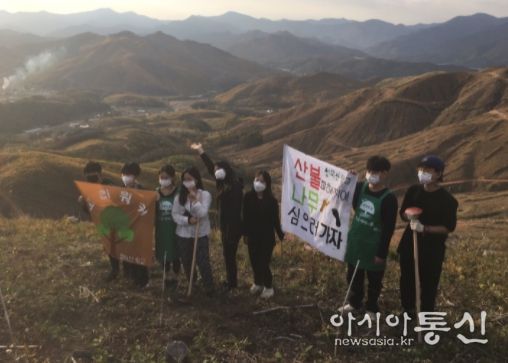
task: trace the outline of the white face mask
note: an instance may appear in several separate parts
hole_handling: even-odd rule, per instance
[[[266,188],[266,187],[265,183],[255,180],[253,184],[254,190],[257,192],[263,192]]]
[[[195,185],[196,185],[194,180],[189,180],[191,181],[184,181],[183,184],[187,189],[191,189],[195,187]]]
[[[226,176],[226,174],[225,170],[221,168],[222,169],[217,169],[215,172],[215,176],[217,180],[224,180]]]
[[[126,175],[122,175],[122,181],[125,186],[132,185],[135,179],[135,177],[134,176]]]
[[[172,183],[172,182],[171,178],[167,178],[169,179],[159,179],[160,186],[164,188],[169,187]]]
[[[421,171],[418,171],[418,178],[420,183],[426,185],[424,184],[429,184],[432,180],[432,174],[427,172],[424,172],[423,170],[419,170]]]
[[[380,182],[380,178],[379,174],[372,174],[369,172],[367,172],[366,175],[366,180],[369,184],[373,184],[374,185],[379,183]]]

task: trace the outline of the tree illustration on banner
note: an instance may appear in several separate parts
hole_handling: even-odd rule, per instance
[[[113,253],[114,255],[117,244],[123,242],[133,242],[135,234],[130,225],[130,218],[124,210],[115,206],[108,206],[100,213],[100,222],[97,226],[98,232],[110,242],[112,255]]]

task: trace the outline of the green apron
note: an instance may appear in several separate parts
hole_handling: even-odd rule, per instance
[[[178,254],[176,236],[176,224],[173,219],[172,214],[172,210],[175,197],[177,193],[176,188],[173,193],[167,196],[164,195],[158,190],[160,197],[159,201],[157,201],[157,210],[155,232],[155,252],[157,260],[162,264],[164,263],[164,256],[166,253],[166,261],[174,261],[179,257]]]
[[[383,270],[386,264],[375,264],[374,259],[377,253],[381,237],[382,226],[381,217],[381,206],[383,199],[391,192],[387,189],[379,198],[366,193],[366,188],[368,188],[368,183],[364,183],[362,187],[353,221],[348,234],[348,244],[345,259],[347,263],[355,266],[358,260],[360,261],[359,266],[360,269],[375,271]]]

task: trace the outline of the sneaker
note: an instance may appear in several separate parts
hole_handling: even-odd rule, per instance
[[[268,299],[274,296],[274,289],[272,288],[268,288],[264,287],[264,288],[260,296],[260,297],[264,299]]]
[[[263,286],[258,285],[254,284],[250,287],[250,292],[251,294],[255,294],[259,293],[263,291]]]
[[[349,303],[345,305],[344,306],[339,308],[338,311],[340,313],[344,314],[348,314],[348,313],[357,311],[358,309],[353,306]]]

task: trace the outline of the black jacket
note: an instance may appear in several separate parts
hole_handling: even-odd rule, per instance
[[[268,198],[258,199],[256,191],[249,191],[244,195],[243,209],[244,229],[244,233],[249,239],[275,243],[275,231],[281,241],[285,237],[281,227],[278,202],[275,198]]]
[[[413,185],[407,191],[404,197],[400,210],[400,217],[405,220],[404,213],[408,207],[418,207],[422,209],[422,213],[419,219],[422,224],[427,225],[440,225],[444,226],[451,232],[455,230],[457,219],[458,202],[449,192],[442,187],[433,192],[427,192],[422,185]],[[418,233],[418,239],[427,245],[434,244],[439,244],[444,245],[448,235],[442,234]],[[408,223],[405,229],[398,248],[398,252],[411,249],[412,252],[412,232]]]
[[[218,195],[217,197],[220,223],[220,228],[223,239],[227,241],[240,239],[242,232],[242,221],[241,216],[242,210],[243,188],[243,183],[239,180],[235,178],[230,185],[216,181]],[[209,173],[215,181],[215,166],[213,162],[206,153],[202,153],[201,157]]]

